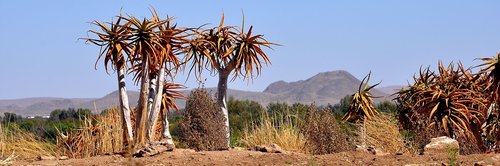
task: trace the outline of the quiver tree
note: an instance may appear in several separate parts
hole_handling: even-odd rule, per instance
[[[361,137],[362,145],[361,145],[364,149],[366,146],[366,121],[370,120],[374,116],[378,113],[374,105],[373,101],[373,97],[370,90],[381,83],[374,84],[376,85],[368,86],[369,79],[370,81],[371,72],[366,76],[364,77],[360,84],[357,92],[352,95],[351,105],[350,103],[348,110],[342,119],[345,121],[349,120],[353,120],[357,123],[361,122],[361,131],[362,139]]]
[[[130,39],[128,35],[128,28],[130,27],[130,23],[121,24],[122,19],[120,15],[116,22],[105,23],[101,23],[97,21],[91,22],[100,28],[102,32],[92,30],[88,31],[98,36],[98,38],[85,38],[86,41],[102,47],[98,57],[96,64],[96,70],[98,61],[104,56],[104,64],[106,72],[108,72],[108,66],[111,61],[113,67],[117,72],[119,94],[120,108],[120,116],[121,116],[124,142],[125,145],[129,145],[133,144],[133,134],[131,118],[131,111],[129,105],[128,96],[126,91],[125,78],[125,72],[127,69],[127,59],[132,59],[129,57],[125,57],[125,55],[130,56],[132,49],[128,42]],[[109,23],[109,27],[105,25]]]
[[[189,74],[194,71],[196,78],[200,79],[203,70],[208,69],[213,74],[218,74],[219,80],[217,90],[217,104],[225,117],[226,139],[227,146],[229,149],[230,138],[228,110],[226,102],[227,96],[227,83],[231,74],[233,74],[231,82],[240,76],[246,79],[250,80],[260,75],[263,65],[271,64],[270,60],[261,47],[271,48],[271,46],[276,44],[266,41],[262,34],[252,34],[253,27],[251,26],[248,31],[244,31],[244,23],[240,29],[234,26],[224,26],[224,16],[222,16],[219,26],[209,29],[198,29],[194,38],[190,43],[190,48],[186,59],[190,62]]]
[[[185,53],[189,42],[187,39],[192,34],[184,33],[188,30],[184,28],[177,28],[176,25],[171,23],[174,18],[168,18],[162,21],[153,8],[151,20],[144,18],[141,20],[133,16],[124,17],[123,15],[117,16],[118,20],[116,23],[110,23],[111,27],[106,27],[104,23],[94,22],[94,24],[100,27],[103,32],[90,31],[98,36],[98,39],[94,39],[88,38],[87,41],[102,47],[99,58],[105,55],[106,70],[109,62],[113,63],[113,67],[118,70],[120,97],[120,102],[126,140],[131,144],[132,140],[135,147],[144,145],[153,141],[154,135],[153,130],[157,123],[157,119],[162,119],[165,128],[163,134],[166,143],[173,146],[173,142],[168,129],[168,121],[166,117],[159,118],[160,113],[165,116],[170,108],[177,109],[177,107],[173,101],[176,98],[182,97],[182,95],[174,90],[183,86],[165,80],[173,80],[175,74],[183,63],[178,57]],[[135,136],[133,132],[130,115],[130,111],[126,92],[124,79],[126,70],[133,74],[135,83],[141,86],[139,99],[136,111]],[[127,69],[127,63],[132,67]],[[126,23],[120,23],[123,19]]]
[[[488,149],[494,149],[500,152],[500,96],[499,98],[500,90],[500,52],[495,57],[491,58],[480,58],[485,62],[477,67],[481,67],[485,66],[485,68],[481,69],[478,74],[484,74],[486,78],[485,84],[483,85],[485,88],[485,93],[489,93],[489,105],[488,109],[486,113],[486,121],[482,131],[486,133],[486,137]]]
[[[396,101],[399,103],[398,110],[400,122],[406,129],[413,128],[411,124],[416,125],[423,123],[429,128],[436,131],[443,131],[443,134],[455,139],[462,138],[475,138],[477,145],[481,150],[485,149],[482,137],[481,127],[485,121],[485,115],[488,108],[488,98],[484,90],[485,78],[480,74],[478,75],[472,74],[470,70],[465,68],[459,63],[456,69],[452,63],[446,67],[439,63],[437,73],[432,71],[428,68],[420,70],[419,76],[414,76],[415,83],[397,93]],[[427,118],[421,122],[421,117]]]
[[[174,18],[168,18],[165,20],[161,20],[154,10],[152,19],[143,18],[141,22],[137,17],[130,16],[124,19],[131,23],[130,30],[131,45],[133,45],[132,60],[134,67],[132,71],[135,73],[134,79],[141,84],[141,90],[137,108],[136,133],[136,138],[138,145],[143,145],[147,139],[150,143],[154,137],[153,129],[156,125],[156,120],[160,112],[160,108],[164,90],[163,89],[167,77],[173,80],[175,74],[183,62],[177,57],[184,53],[185,47],[188,41],[189,34],[186,34],[187,29],[177,28],[176,25],[171,23]],[[166,142],[173,145],[173,142],[170,135],[166,135]],[[168,124],[167,118],[163,118],[164,124]],[[170,132],[164,132],[166,134]]]

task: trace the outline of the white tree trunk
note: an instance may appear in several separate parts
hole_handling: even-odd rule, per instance
[[[133,144],[133,135],[131,117],[130,118],[131,113],[129,105],[128,95],[127,94],[125,82],[125,68],[121,68],[117,70],[118,81],[119,95],[121,120],[122,121],[123,137],[124,141],[126,141],[126,146]]]
[[[225,119],[225,123],[224,123],[226,131],[226,145],[229,150],[230,147],[230,132],[229,119],[227,105],[226,101],[227,93],[227,82],[229,74],[230,73],[223,70],[220,70],[219,73],[219,79],[217,91],[217,103],[220,108]]]
[[[153,109],[154,101],[158,91],[158,79],[154,78],[153,78],[149,80],[150,85],[149,90],[148,99],[147,114],[146,127],[146,132],[147,140],[150,142],[154,141],[153,140],[152,136],[151,138],[151,133],[152,129],[151,128],[153,124],[153,121],[156,121],[151,119],[153,118]]]
[[[158,75],[156,93],[154,97],[153,106],[150,116],[149,122],[150,124],[148,131],[148,134],[149,140],[153,140],[155,136],[155,130],[154,132],[155,127],[157,124],[157,120],[160,112],[162,100],[163,88],[165,81],[165,68],[162,66]],[[163,129],[168,133],[164,134],[165,140],[166,138],[168,143],[169,141],[173,143],[172,138],[170,134],[168,126],[167,126],[168,127]],[[168,119],[164,119],[164,123],[168,124]],[[164,110],[167,111],[168,113],[168,110]]]
[[[164,139],[165,139],[167,144],[174,146],[175,146],[171,135],[169,127],[168,114],[169,110],[164,110],[163,113],[163,124],[164,130],[162,134],[163,134]]]

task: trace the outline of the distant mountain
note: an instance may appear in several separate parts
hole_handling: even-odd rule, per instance
[[[38,115],[48,115],[52,110],[60,108],[67,108],[71,107],[75,108],[79,108],[80,105],[87,102],[92,101],[92,99],[78,98],[67,99],[63,98],[38,97],[40,98],[11,99],[13,100],[0,100],[0,113],[9,112],[13,112],[17,114],[25,116]]]
[[[264,106],[271,102],[302,103],[308,104],[314,102],[318,105],[322,105],[338,103],[340,99],[355,92],[361,81],[346,71],[340,70],[320,73],[308,79],[292,82],[278,81],[271,84],[262,92],[254,92],[229,89],[228,96],[240,100],[252,100],[260,103]],[[115,91],[101,98],[68,99],[60,98],[32,98],[8,100],[0,100],[0,113],[7,112],[13,112],[24,116],[43,115],[48,115],[52,111],[56,109],[75,108],[87,108],[96,112],[110,107],[119,105],[118,91]],[[372,90],[373,96],[386,96],[393,93],[394,89],[401,89],[395,86]],[[140,93],[136,91],[127,91],[131,106],[136,105]],[[185,106],[185,100],[179,100],[175,102],[182,108]],[[215,93],[217,88],[208,88],[208,91]],[[190,91],[186,90],[182,92],[187,96]],[[376,101],[384,100],[383,99],[376,99]]]
[[[401,90],[401,89],[406,87],[407,86],[394,85],[392,86],[387,86],[378,88],[376,88],[380,91],[384,93],[392,95],[393,94]]]
[[[279,81],[271,84],[263,91],[269,93],[279,96],[278,99],[283,102],[293,103],[297,102],[308,103],[316,102],[316,104],[321,105],[338,102],[347,95],[353,94],[359,87],[361,81],[346,71],[340,70],[334,71],[320,73],[308,79],[288,83],[283,81]],[[372,93],[375,96],[387,96],[387,94],[373,88]]]

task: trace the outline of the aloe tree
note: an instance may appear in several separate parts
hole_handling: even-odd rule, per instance
[[[154,135],[153,130],[156,126],[164,91],[164,87],[167,75],[172,81],[175,73],[182,63],[178,56],[185,53],[186,48],[188,41],[188,37],[192,34],[184,33],[189,29],[183,28],[177,28],[176,25],[171,23],[174,18],[168,18],[162,21],[153,9],[151,19],[142,18],[142,21],[135,17],[131,16],[123,18],[132,24],[129,29],[132,48],[131,55],[132,53],[134,67],[132,71],[135,73],[135,77],[136,83],[141,82],[141,90],[137,109],[136,132],[136,139],[139,145],[143,145],[146,140],[146,135],[149,142],[153,141]],[[168,132],[165,132],[166,142],[173,145],[172,139]],[[165,124],[169,124],[167,118],[163,118]],[[173,102],[168,104],[174,104]]]
[[[360,84],[357,92],[352,95],[351,105],[350,103],[348,110],[342,119],[345,121],[350,120],[354,120],[356,123],[361,122],[362,146],[364,149],[366,146],[366,121],[370,120],[374,116],[378,113],[373,102],[373,97],[370,90],[380,84],[380,82],[372,86],[367,86],[370,79],[371,73],[364,77]]]
[[[423,121],[428,128],[439,131],[444,129],[444,134],[453,138],[466,137],[474,136],[477,144],[480,149],[484,150],[484,145],[481,133],[481,127],[485,121],[484,119],[488,104],[487,97],[482,93],[484,90],[484,78],[480,75],[473,75],[470,70],[465,68],[459,63],[456,69],[452,63],[446,67],[440,62],[438,65],[438,72],[431,72],[428,67],[425,71],[420,70],[420,77],[415,77],[415,83],[408,88],[399,92],[396,99],[400,105],[398,110],[401,119],[406,119],[401,123],[412,123],[412,121],[422,121],[419,117],[425,117]]]
[[[163,102],[164,104],[165,108],[170,108],[170,105],[177,110],[177,107],[173,101],[174,98],[183,97],[173,94],[177,94],[171,90],[184,87],[178,84],[169,83],[165,84],[167,75],[173,81],[173,76],[177,70],[182,63],[178,56],[185,53],[188,42],[188,38],[191,34],[185,32],[190,29],[184,28],[177,28],[176,24],[171,24],[172,18],[161,21],[155,11],[153,15],[157,18],[156,22],[160,24],[158,27],[158,42],[160,45],[156,47],[159,52],[157,55],[159,63],[155,68],[150,71],[156,77],[156,81],[151,83],[152,87],[151,88],[153,93],[154,99],[152,103],[152,108],[148,111],[150,112],[149,117],[148,140],[153,140],[155,134],[153,129],[155,129],[158,117],[161,110],[160,108]],[[165,128],[164,136],[167,143],[173,145],[173,141],[167,126]],[[163,117],[163,123],[168,125],[168,119]],[[168,112],[169,109],[165,110]]]
[[[178,84],[167,82],[166,82],[162,89],[162,97],[160,113],[162,114],[163,124],[163,128],[162,137],[166,139],[165,142],[166,143],[170,145],[174,145],[175,146],[170,133],[169,127],[168,114],[169,110],[172,110],[179,111],[178,107],[175,103],[175,99],[184,99],[184,96],[182,92],[177,90],[180,89],[184,89],[185,87],[184,85]],[[150,137],[154,138],[154,135]]]
[[[150,68],[159,63],[159,52],[157,49],[161,46],[157,39],[159,38],[158,34],[156,30],[160,24],[157,23],[157,18],[155,17],[148,19],[144,18],[141,20],[133,16],[121,17],[130,23],[129,32],[128,36],[131,40],[132,49],[132,62],[134,65],[133,71],[135,72],[134,80],[141,85],[139,99],[136,110],[136,138],[137,145],[141,145],[145,144],[146,129],[148,113],[148,100],[150,92]]]
[[[128,98],[126,90],[125,79],[125,72],[127,69],[127,59],[124,55],[130,55],[131,51],[131,46],[126,42],[129,40],[129,36],[127,36],[127,30],[130,25],[129,23],[121,24],[121,17],[118,17],[116,22],[105,23],[101,23],[97,21],[91,22],[100,28],[102,32],[99,32],[94,30],[90,30],[90,32],[95,34],[99,37],[95,39],[91,38],[86,38],[87,41],[92,43],[101,47],[101,51],[99,55],[98,59],[96,63],[97,68],[97,62],[104,56],[105,71],[108,71],[108,66],[111,61],[113,67],[117,72],[118,84],[120,103],[120,113],[123,126],[122,127],[124,131],[123,133],[123,137],[126,145],[131,145],[133,142],[133,136],[131,120],[131,111],[130,111]],[[109,27],[105,25],[109,23]]]
[[[252,25],[247,32],[244,29],[244,25],[239,29],[233,26],[224,26],[224,14],[218,26],[207,30],[198,30],[195,38],[191,41],[191,45],[188,54],[187,60],[191,62],[190,73],[194,70],[196,77],[199,78],[202,71],[205,67],[214,74],[218,74],[219,79],[217,89],[217,103],[225,118],[225,124],[227,147],[229,148],[229,141],[230,133],[228,113],[226,101],[227,97],[228,80],[230,75],[233,74],[232,80],[234,80],[239,76],[249,80],[254,78],[260,74],[263,66],[272,63],[261,47],[271,48],[272,43],[265,40],[262,34],[252,35]]]
[[[483,128],[486,134],[488,139],[492,141],[496,147],[500,149],[500,97],[498,96],[500,93],[500,53],[497,53],[496,57],[490,58],[480,58],[485,62],[477,67],[481,67],[486,66],[478,72],[481,74],[485,74],[487,78],[486,79],[487,81],[485,85],[486,89],[490,94],[490,103],[488,111],[486,113],[486,124]]]

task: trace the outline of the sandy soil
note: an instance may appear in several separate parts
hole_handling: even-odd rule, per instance
[[[172,152],[167,152],[149,157],[138,158],[124,157],[117,155],[100,156],[80,159],[58,160],[38,160],[34,159],[28,160],[19,160],[14,162],[13,165],[177,165],[192,165],[196,166],[209,165],[306,165],[310,166],[315,165],[409,165],[413,164],[422,165],[448,165],[449,161],[448,155],[417,155],[401,154],[403,155],[390,154],[382,156],[356,151],[325,155],[311,155],[295,153],[286,153],[282,154],[276,153],[266,153],[246,150],[210,151],[197,152],[187,149],[177,149]],[[475,154],[477,155],[458,156],[458,165],[474,165],[474,163],[483,160],[487,160],[499,154]],[[500,163],[495,163],[496,165],[500,165]]]

